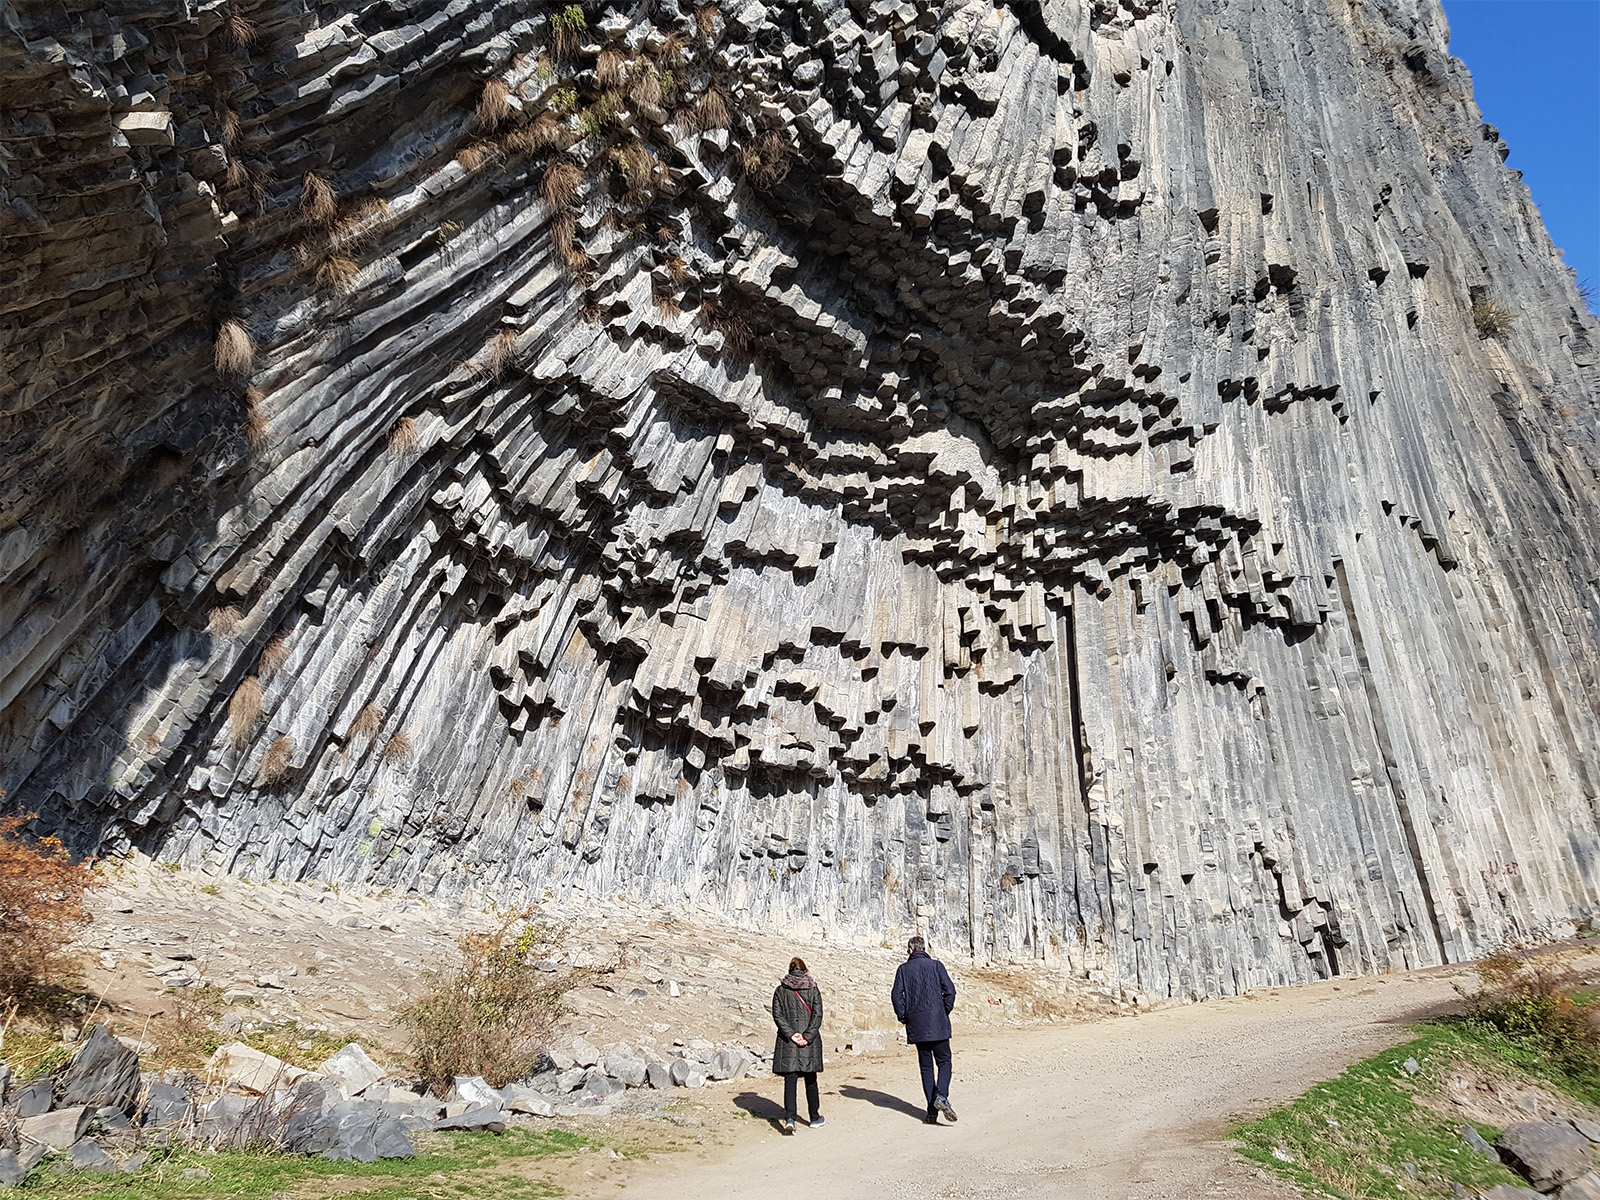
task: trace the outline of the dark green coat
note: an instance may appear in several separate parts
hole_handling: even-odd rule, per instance
[[[823,1071],[823,1049],[820,1037],[823,1009],[820,991],[815,986],[796,991],[780,983],[774,994],[771,1009],[777,1030],[772,1069],[774,1075]],[[797,1046],[790,1039],[795,1032],[803,1034],[808,1042],[805,1046]]]

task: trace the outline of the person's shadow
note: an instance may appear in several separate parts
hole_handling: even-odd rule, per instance
[[[754,1117],[766,1120],[775,1131],[782,1132],[782,1127],[785,1116],[785,1111],[781,1104],[754,1092],[747,1091],[740,1094],[734,1099],[735,1106]]]
[[[875,1106],[908,1115],[922,1120],[927,1116],[924,1109],[897,1096],[871,1089],[866,1089],[847,1084],[840,1087],[839,1094],[844,1098],[852,1100],[863,1100]]]

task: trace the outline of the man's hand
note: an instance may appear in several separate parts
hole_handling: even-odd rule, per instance
[[[808,1045],[803,1035],[799,1033],[796,1033],[791,1036],[791,1041],[798,1046],[803,1046]]]

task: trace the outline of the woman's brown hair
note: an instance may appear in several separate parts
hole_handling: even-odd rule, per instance
[[[807,966],[803,959],[799,957],[793,957],[789,965],[789,972],[792,974],[805,974],[808,970]]]

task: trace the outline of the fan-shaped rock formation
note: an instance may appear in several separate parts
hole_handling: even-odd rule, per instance
[[[587,891],[872,939],[920,928],[949,953],[1055,961],[1158,994],[1197,994],[1464,958],[1503,939],[1563,932],[1598,910],[1596,329],[1454,60],[1437,0],[887,0],[549,5],[523,0],[249,0],[168,6],[15,0],[3,27],[6,383],[0,411],[0,787],[86,849],[138,846],[227,870],[519,899]]]

